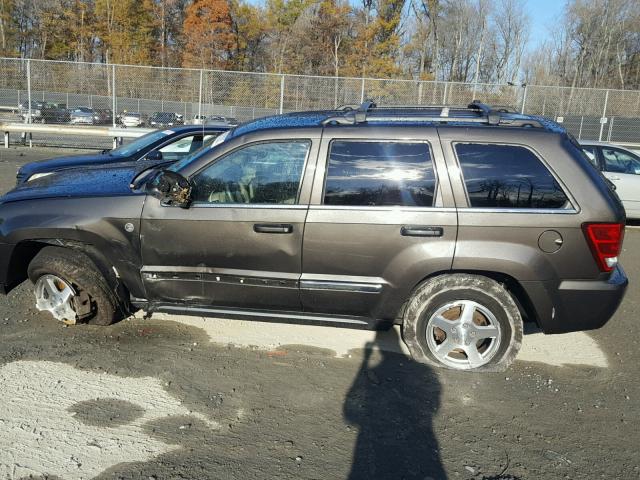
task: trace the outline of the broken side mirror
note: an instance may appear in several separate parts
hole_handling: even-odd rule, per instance
[[[171,206],[178,206],[182,208],[188,208],[191,200],[191,185],[187,179],[178,173],[168,170],[162,170],[148,185],[147,192],[161,201],[162,205]]]

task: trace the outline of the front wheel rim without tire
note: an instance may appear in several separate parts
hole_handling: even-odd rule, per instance
[[[76,294],[73,288],[65,281],[56,275],[46,274],[37,279],[35,286],[36,306],[38,310],[50,312],[56,319],[66,324],[75,324],[77,317],[76,313],[73,307],[73,298]]]
[[[468,300],[461,300],[446,304],[431,315],[426,327],[426,339],[429,350],[436,359],[451,368],[465,370],[478,368],[490,362],[495,356],[499,350],[501,337],[501,329],[500,324],[494,314],[486,307],[474,301]]]

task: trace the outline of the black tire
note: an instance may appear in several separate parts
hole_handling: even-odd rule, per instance
[[[504,371],[511,365],[521,347],[523,332],[522,316],[514,300],[506,289],[499,282],[483,276],[467,274],[447,274],[430,279],[418,286],[409,300],[403,316],[403,338],[412,356],[416,361],[440,368],[461,369],[474,372]],[[492,339],[480,341],[473,338],[469,341],[479,344],[487,352],[486,363],[476,367],[464,366],[460,363],[453,366],[444,362],[464,362],[467,355],[463,350],[452,351],[454,361],[450,361],[449,355],[445,355],[444,361],[435,355],[433,347],[438,341],[434,336],[430,346],[427,337],[435,332],[442,334],[443,330],[433,330],[428,327],[429,320],[435,317],[437,313],[447,306],[458,302],[474,302],[494,317],[488,325],[496,321],[499,330],[493,350],[489,350]],[[451,329],[452,340],[459,340],[454,335]]]
[[[84,252],[74,249],[49,246],[44,248],[33,258],[28,267],[28,277],[34,284],[42,275],[49,274],[56,275],[72,286],[78,297],[83,299],[83,308],[87,311],[79,318],[78,322],[96,325],[110,325],[124,317],[125,308],[121,305],[105,278],[92,261]]]

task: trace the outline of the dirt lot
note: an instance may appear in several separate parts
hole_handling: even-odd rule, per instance
[[[640,395],[639,312],[640,230],[628,229],[622,259],[632,283],[622,307],[608,325],[595,332],[550,336],[529,332],[518,360],[507,373],[478,375],[436,371],[408,360],[395,330],[383,333],[167,316],[128,319],[112,327],[64,326],[37,312],[27,284],[0,301],[0,478],[113,479],[255,479],[278,478],[331,479],[449,479],[514,478],[529,479],[640,478]],[[64,153],[59,151],[0,150],[0,189],[11,187],[17,165],[32,158]]]

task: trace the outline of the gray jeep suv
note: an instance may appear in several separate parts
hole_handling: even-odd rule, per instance
[[[225,317],[382,329],[400,323],[405,341],[416,360],[443,367],[480,371],[506,369],[520,349],[524,320],[537,323],[547,334],[600,328],[616,312],[628,282],[617,260],[623,239],[625,212],[619,200],[562,127],[545,119],[494,110],[476,101],[467,107],[377,107],[371,103],[329,111],[297,113],[267,118],[240,125],[217,139],[214,145],[161,171],[152,166],[125,164],[62,171],[18,187],[0,199],[0,283],[5,293],[28,277],[34,282],[37,306],[62,321],[109,325],[134,309]]]

